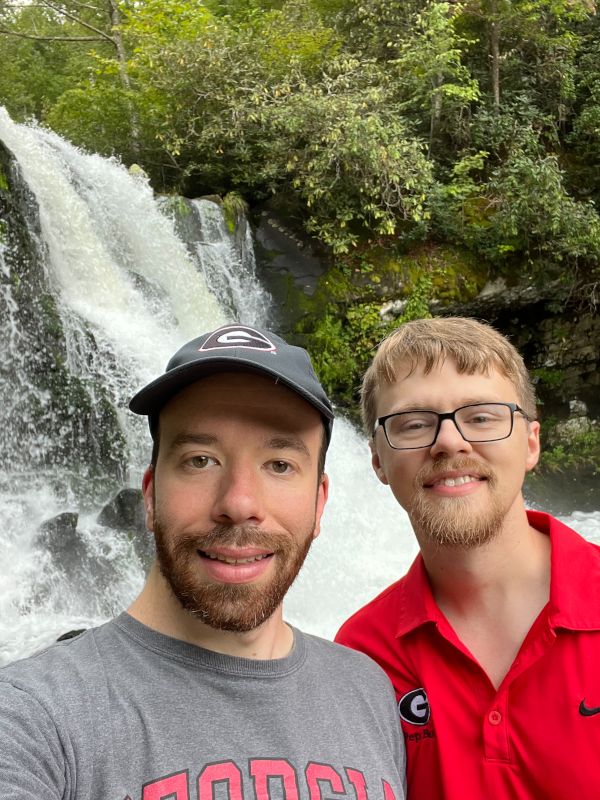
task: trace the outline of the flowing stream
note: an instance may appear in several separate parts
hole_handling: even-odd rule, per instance
[[[137,487],[151,448],[145,422],[126,410],[127,400],[138,388],[163,371],[168,358],[183,342],[230,319],[268,327],[269,295],[255,277],[251,232],[247,224],[237,236],[230,232],[219,207],[206,199],[189,203],[194,231],[183,240],[166,202],[156,200],[146,179],[132,176],[116,161],[80,152],[59,137],[40,128],[17,125],[0,108],[0,138],[17,159],[24,188],[31,196],[29,227],[41,261],[39,266],[56,306],[64,336],[64,370],[86,390],[92,404],[110,403],[127,453],[128,466],[121,483]],[[114,477],[103,481],[81,466],[82,460],[48,463],[52,407],[48,391],[32,380],[30,367],[39,346],[19,315],[19,287],[9,276],[10,254],[0,236],[0,345],[5,368],[0,374],[0,441],[4,450],[0,463],[0,664],[33,652],[67,631],[101,622],[125,608],[141,587],[145,573],[127,538],[97,522],[98,509],[115,493]],[[349,614],[405,571],[417,550],[406,516],[371,471],[366,441],[344,418],[337,418],[328,463],[332,490],[321,533],[287,602],[287,619],[308,631],[330,637]],[[58,560],[40,542],[39,525],[65,511],[78,512],[78,539]],[[75,450],[93,447],[102,426],[73,435],[80,415],[75,402],[60,432]],[[600,513],[576,514],[566,521],[588,537],[600,541]],[[24,419],[33,407],[38,416]],[[85,489],[94,480],[94,492]]]

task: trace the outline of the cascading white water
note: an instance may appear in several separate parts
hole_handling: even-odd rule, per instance
[[[159,208],[146,181],[132,177],[117,162],[82,153],[49,131],[14,124],[0,109],[0,138],[17,157],[24,180],[37,202],[46,269],[57,303],[66,336],[68,370],[85,380],[102,378],[120,419],[130,453],[130,483],[136,486],[151,448],[145,423],[124,409],[135,390],[163,371],[166,362],[180,343],[229,319],[263,325],[268,305],[265,293],[254,280],[252,262],[244,261],[232,249],[232,238],[215,204],[200,201],[196,206],[204,236],[197,244],[197,264],[175,234],[172,220]],[[98,623],[125,608],[142,585],[143,570],[128,541],[95,521],[98,512],[83,502],[70,475],[33,471],[0,477],[0,664],[32,652],[69,630]],[[367,443],[346,420],[337,419],[328,460],[331,492],[320,535],[287,602],[287,617],[308,631],[331,637],[340,623],[356,608],[402,574],[417,550],[407,520],[386,488],[380,485],[370,469]],[[68,572],[35,543],[40,523],[66,510],[80,511],[78,527],[87,557]],[[0,283],[9,317],[0,321],[2,356],[11,358],[16,370],[28,356],[9,310],[17,308],[8,283]],[[590,538],[600,539],[600,514],[574,515],[573,526]],[[19,398],[3,396],[0,384],[0,399],[19,414]],[[0,271],[7,274],[0,242]],[[44,448],[43,429],[35,446]]]
[[[198,218],[202,233],[202,239],[196,243],[195,249],[206,283],[224,302],[229,311],[240,321],[252,320],[259,327],[268,325],[269,305],[269,296],[256,281],[255,274],[256,267],[250,227],[244,220],[240,244],[236,243],[234,234],[229,229],[219,206],[206,199],[192,200],[191,206]]]

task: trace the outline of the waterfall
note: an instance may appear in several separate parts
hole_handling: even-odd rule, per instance
[[[83,153],[46,129],[14,124],[0,108],[0,139],[14,156],[19,170],[12,177],[19,190],[17,198],[29,239],[27,253],[13,234],[0,226],[0,476],[0,664],[35,651],[66,631],[99,623],[127,607],[145,579],[142,564],[127,538],[97,522],[98,510],[122,483],[137,487],[152,446],[145,421],[126,411],[127,401],[137,389],[162,372],[169,357],[183,342],[224,322],[236,320],[268,327],[269,296],[255,278],[251,231],[246,224],[232,234],[218,206],[209,200],[187,201],[188,219],[183,232],[169,201],[156,201],[146,179],[132,176],[117,161]],[[286,618],[308,631],[330,637],[349,614],[405,571],[417,550],[406,516],[371,471],[367,443],[345,419],[337,418],[327,465],[332,488],[320,535],[286,604]],[[40,533],[41,524],[64,511],[78,513],[77,538],[48,547]],[[600,515],[583,515],[574,525],[587,535],[600,538]]]
[[[260,327],[268,326],[269,306],[269,296],[255,280],[256,265],[250,227],[244,218],[235,233],[230,230],[219,207],[215,203],[205,199],[190,201],[193,211],[200,223],[202,237],[195,242],[195,249],[205,281],[220,299],[223,307],[239,320],[250,320]]]

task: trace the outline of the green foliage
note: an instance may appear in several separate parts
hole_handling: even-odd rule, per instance
[[[358,392],[363,374],[371,360],[380,341],[397,326],[408,320],[430,317],[429,305],[432,295],[432,274],[423,271],[416,279],[401,316],[393,320],[385,320],[380,313],[380,302],[353,302],[347,298],[348,283],[342,275],[338,288],[332,285],[330,272],[328,291],[332,296],[346,297],[346,302],[335,306],[329,305],[309,331],[310,335],[308,346],[316,370],[327,392],[341,405],[352,411],[358,407]],[[300,328],[307,332],[306,324]]]
[[[394,67],[398,91],[402,99],[402,108],[411,112],[414,117],[428,111],[422,122],[427,130],[431,146],[441,127],[449,136],[456,137],[464,127],[463,119],[471,104],[480,99],[480,92],[477,80],[473,78],[463,60],[465,48],[473,42],[457,34],[455,27],[456,15],[448,2],[430,2],[412,20],[410,37],[397,31],[394,39],[387,45],[398,53],[389,63]]]
[[[235,192],[230,192],[223,198],[222,209],[230,232],[233,233],[239,220],[247,213],[248,209],[247,204],[241,196]]]
[[[133,160],[134,150],[131,127],[131,106],[138,101],[136,95],[126,91],[122,87],[103,81],[96,81],[95,83],[65,91],[46,116],[47,123],[59,133],[79,145],[107,156],[118,154],[129,160]]]
[[[0,32],[5,32],[0,38],[0,105],[5,105],[15,119],[24,120],[32,116],[42,119],[64,92],[72,88],[84,77],[91,72],[93,61],[89,56],[90,42],[67,41],[69,37],[81,36],[82,28],[73,22],[54,13],[51,8],[35,4],[23,4],[12,9],[0,7]],[[109,43],[98,42],[94,44],[100,53],[108,54],[111,50]],[[84,16],[88,22],[98,24],[94,12],[86,11]],[[38,38],[24,38],[19,34],[24,34]]]
[[[575,199],[568,191],[565,173],[556,154],[548,152],[543,117],[532,113],[521,101],[506,113],[498,114],[481,113],[473,126],[474,148],[464,151],[453,167],[448,180],[440,186],[432,202],[434,225],[441,235],[463,243],[501,269],[518,258],[526,275],[538,276],[548,271],[570,282],[576,280],[582,267],[594,272],[600,255],[600,219],[593,203]],[[486,149],[476,149],[479,143],[486,143]]]
[[[425,273],[420,274],[415,282],[411,293],[401,316],[397,321],[398,324],[417,319],[421,319],[430,318],[429,304],[432,296],[433,280],[431,273]]]
[[[328,310],[310,331],[309,351],[316,371],[327,392],[339,403],[351,408],[356,405],[361,376],[373,356],[376,345],[386,334],[389,328],[379,315],[377,304],[359,304],[349,306],[341,315]]]
[[[380,235],[415,235],[415,228],[426,232],[428,213],[424,203],[433,183],[431,165],[425,157],[421,143],[407,134],[405,125],[393,110],[387,110],[379,92],[355,92],[347,87],[347,73],[357,65],[345,64],[341,72],[328,82],[327,90],[291,96],[273,111],[274,135],[293,138],[295,146],[288,158],[285,166],[295,188],[306,204],[308,211],[307,229],[331,247],[335,253],[344,253],[371,232]]]
[[[565,190],[563,175],[556,156],[550,155],[536,158],[516,149],[503,164],[493,172],[489,184],[489,196],[494,208],[490,216],[490,229],[483,246],[491,258],[520,251],[530,258],[543,257],[558,261],[588,257],[596,261],[600,252],[600,220],[592,204],[575,201]]]
[[[92,5],[66,0],[60,3],[43,3],[0,7],[0,100],[18,120],[33,115],[84,147],[141,164],[157,189],[240,195],[252,204],[280,192],[292,197],[301,224],[337,257],[389,240],[406,248],[420,241],[464,248],[499,272],[541,278],[560,276],[568,283],[586,285],[591,298],[599,285],[600,221],[595,203],[600,200],[600,25],[591,0],[467,0],[459,4],[429,0],[260,0],[120,0],[120,23],[109,0]],[[452,274],[432,271],[432,297]],[[372,283],[386,279],[373,270]]]
[[[600,470],[600,428],[596,426],[570,435],[566,441],[543,448],[538,469],[541,473],[548,472],[561,472],[572,470],[590,468],[597,474]]]
[[[531,369],[531,375],[535,384],[539,384],[549,389],[556,389],[562,386],[565,378],[563,370],[554,368],[542,367]]]

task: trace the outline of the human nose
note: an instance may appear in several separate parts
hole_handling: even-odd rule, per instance
[[[224,470],[219,481],[212,509],[212,517],[216,522],[237,525],[246,524],[258,526],[264,522],[265,514],[263,496],[259,478],[250,468],[231,468]]]
[[[443,454],[450,455],[460,453],[470,453],[473,445],[464,439],[457,425],[454,417],[451,418],[447,417],[441,420],[436,437],[430,451],[433,457]]]

